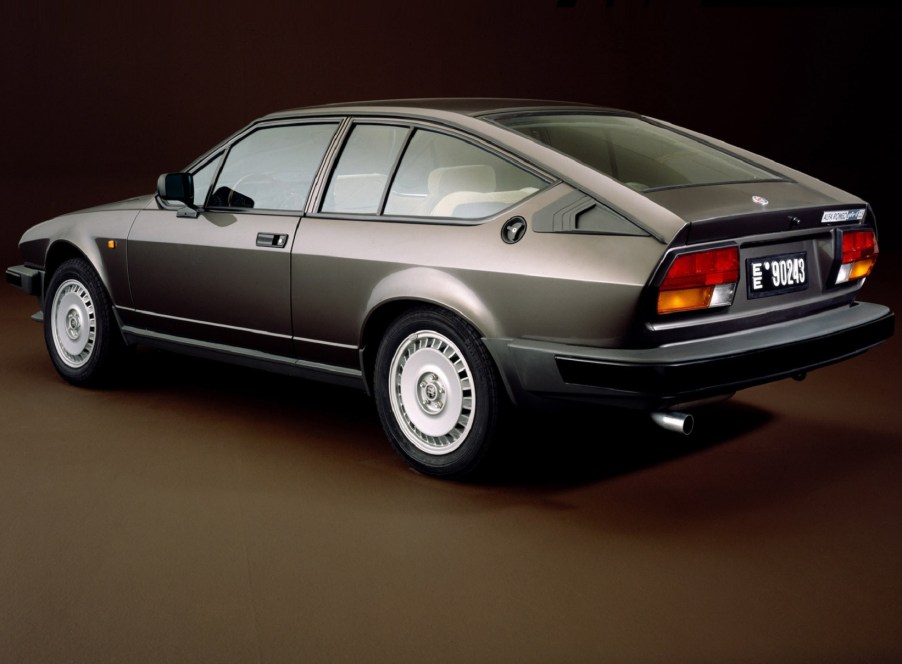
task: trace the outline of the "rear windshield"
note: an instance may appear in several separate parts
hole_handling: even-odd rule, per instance
[[[636,117],[600,114],[562,114],[558,113],[497,117],[496,121],[566,154],[638,191],[675,187],[781,179],[778,175],[684,134]]]

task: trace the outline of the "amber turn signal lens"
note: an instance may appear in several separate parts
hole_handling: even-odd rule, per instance
[[[702,308],[706,308],[709,306],[714,290],[713,286],[666,291],[659,292],[657,308],[658,313],[668,313]]]
[[[856,261],[852,265],[849,277],[850,280],[853,279],[868,277],[876,263],[876,256],[872,256],[868,258]]]

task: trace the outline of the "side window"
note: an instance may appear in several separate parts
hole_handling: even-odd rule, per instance
[[[469,219],[483,218],[511,206],[545,186],[546,182],[525,170],[485,150],[460,139],[433,131],[417,130],[409,144],[391,186],[384,212],[389,215],[424,216]]]
[[[212,183],[212,180],[217,170],[222,158],[222,153],[220,153],[209,161],[199,169],[193,173],[194,195],[193,202],[195,206],[200,207],[204,206]]]
[[[386,125],[369,125],[361,124],[354,127],[332,174],[322,206],[322,212],[366,214],[378,214],[388,179],[409,132],[409,128]]]
[[[337,128],[337,123],[282,126],[258,129],[232,146],[227,155],[209,203],[211,207],[268,209],[273,210],[303,210],[314,178],[329,144]]]

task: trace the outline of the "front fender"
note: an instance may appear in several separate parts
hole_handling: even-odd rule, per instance
[[[26,231],[20,242],[20,250],[26,262],[46,269],[48,282],[54,269],[63,261],[77,255],[82,255],[91,263],[106,287],[115,305],[131,307],[132,301],[128,283],[126,243],[129,231],[138,211],[133,210],[73,213],[41,223]]]

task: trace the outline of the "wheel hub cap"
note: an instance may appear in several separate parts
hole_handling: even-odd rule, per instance
[[[420,405],[426,413],[435,414],[440,413],[445,406],[443,398],[446,393],[446,389],[437,375],[431,372],[428,372],[422,375],[418,385],[418,396]]]
[[[81,333],[82,322],[81,321],[81,317],[78,310],[73,307],[68,312],[66,316],[66,332],[69,338],[74,341],[78,339]]]

